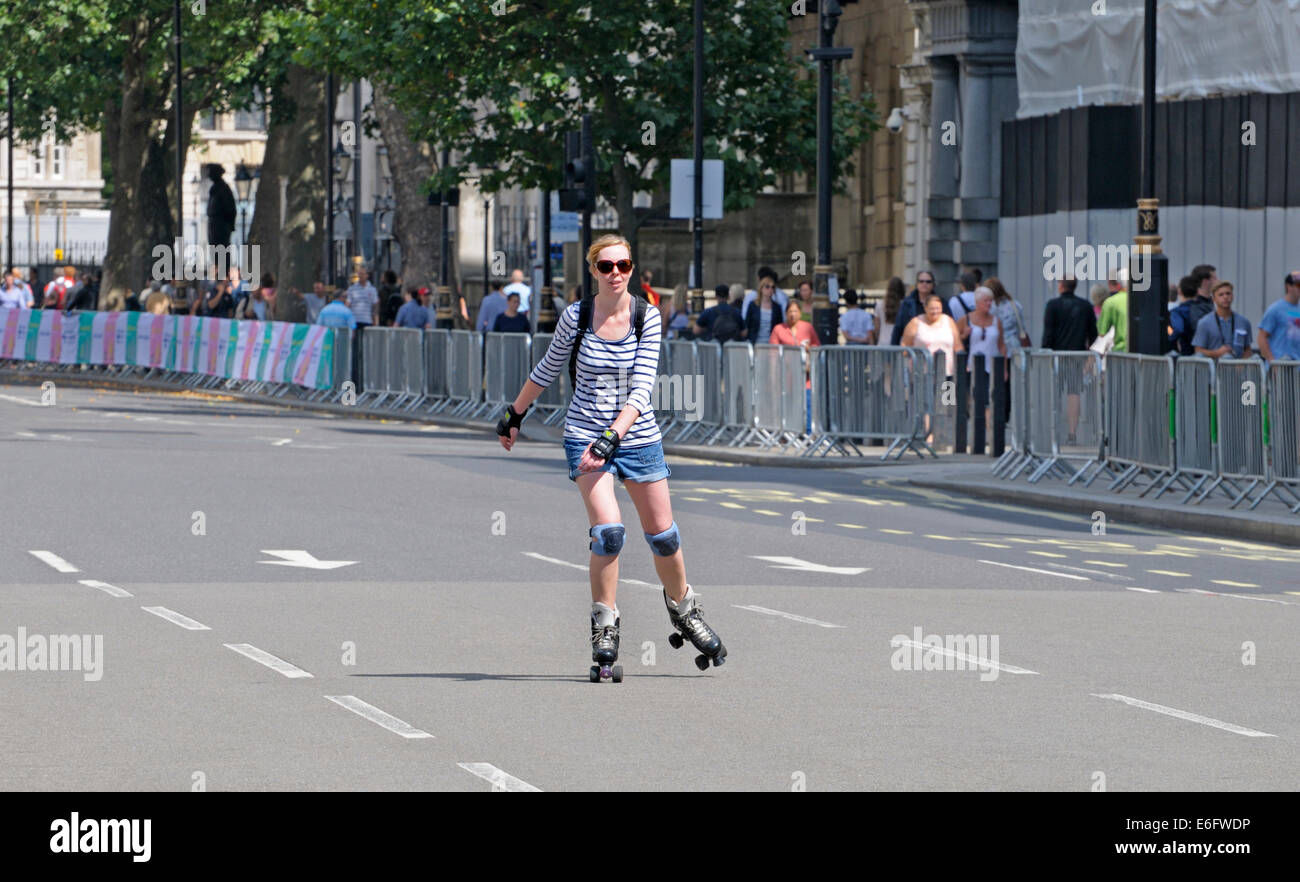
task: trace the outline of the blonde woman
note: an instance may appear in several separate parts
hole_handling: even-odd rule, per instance
[[[668,311],[663,314],[663,325],[666,339],[677,339],[691,324],[689,309],[688,290],[685,283],[679,283],[674,289],[671,297]]]
[[[566,415],[564,442],[570,479],[577,483],[589,519],[592,666],[589,679],[622,681],[622,667],[617,665],[620,621],[616,600],[619,555],[626,535],[615,493],[614,478],[621,480],[636,509],[657,572],[664,586],[664,601],[674,628],[668,642],[679,649],[687,638],[700,653],[694,661],[701,671],[724,662],[727,652],[717,634],[703,620],[697,595],[686,581],[680,535],[672,513],[660,432],[650,400],[660,354],[662,321],[658,308],[632,295],[627,286],[633,269],[628,240],[618,235],[603,235],[593,242],[586,257],[598,288],[593,300],[565,307],[548,350],[496,427],[503,448],[511,451],[526,410],[567,365],[575,376],[574,393]]]

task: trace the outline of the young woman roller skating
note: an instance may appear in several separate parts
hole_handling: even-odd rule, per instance
[[[615,495],[614,477],[621,479],[636,509],[664,591],[664,599],[674,631],[668,640],[677,649],[688,639],[700,653],[695,662],[701,671],[724,662],[727,652],[717,634],[703,621],[697,595],[686,582],[680,535],[673,519],[660,434],[650,400],[660,354],[661,320],[658,308],[631,294],[627,287],[633,268],[628,241],[621,236],[605,235],[594,241],[586,257],[599,291],[588,303],[571,303],[561,315],[548,350],[496,427],[503,448],[511,450],[527,409],[563,369],[575,370],[574,394],[567,411],[564,441],[570,479],[577,483],[588,514],[590,543],[592,680],[622,680],[622,667],[617,665],[620,621],[616,601],[619,556],[626,534]]]

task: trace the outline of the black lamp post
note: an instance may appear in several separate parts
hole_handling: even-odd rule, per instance
[[[241,247],[247,247],[247,206],[251,184],[253,178],[249,167],[241,161],[236,169],[235,178],[236,193],[240,202],[240,211],[242,223],[241,228]]]
[[[1129,276],[1127,346],[1129,353],[1162,355],[1168,347],[1165,331],[1168,320],[1168,259],[1162,252],[1158,218],[1159,204],[1155,194],[1155,135],[1157,12],[1155,0],[1146,0],[1144,24],[1144,96],[1142,118],[1142,152],[1141,193],[1137,205],[1138,224]],[[1140,275],[1145,288],[1138,290],[1135,283]]]
[[[833,344],[838,338],[838,309],[831,307],[829,298],[832,275],[831,256],[832,239],[831,228],[833,153],[832,86],[835,61],[851,58],[854,50],[846,47],[832,48],[834,33],[842,10],[837,0],[823,0],[819,5],[820,40],[818,49],[809,50],[808,54],[819,62],[817,134],[818,138],[817,189],[818,234],[817,263],[814,268],[814,326],[820,340]]]

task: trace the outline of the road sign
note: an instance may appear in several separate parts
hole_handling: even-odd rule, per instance
[[[694,159],[671,159],[670,218],[689,219],[693,217],[694,183]],[[704,177],[702,199],[702,217],[706,219],[721,219],[723,215],[723,161],[718,159],[705,159],[702,164]]]
[[[551,195],[551,242],[578,242],[581,224],[579,212],[564,212],[559,209],[559,198],[558,193],[553,191]]]

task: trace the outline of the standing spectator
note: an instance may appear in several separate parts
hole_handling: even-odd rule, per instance
[[[1199,289],[1199,295],[1209,301],[1213,302],[1213,292],[1219,281],[1216,267],[1208,264],[1196,265],[1188,274],[1195,279]]]
[[[149,313],[159,315],[166,315],[170,313],[171,307],[171,295],[164,291],[159,287],[152,290],[148,295],[144,305],[144,310]]]
[[[1099,319],[1101,314],[1102,307],[1109,294],[1107,285],[1103,283],[1097,283],[1091,286],[1090,293],[1090,302],[1092,303],[1095,318]]]
[[[944,313],[942,297],[934,292],[926,296],[923,314],[910,319],[902,334],[902,345],[906,347],[917,346],[925,348],[936,360],[936,367],[941,354],[944,359],[944,374],[947,379],[952,379],[955,369],[955,354],[964,351],[959,328],[951,316]]]
[[[511,283],[506,286],[503,293],[508,296],[512,292],[517,292],[520,296],[520,312],[527,315],[530,305],[531,289],[524,281],[524,272],[520,269],[513,269],[511,277]]]
[[[1179,280],[1178,287],[1182,300],[1170,313],[1170,347],[1180,355],[1189,356],[1194,354],[1195,350],[1192,342],[1200,322],[1205,316],[1214,311],[1214,301],[1209,297],[1201,296],[1201,286],[1196,277],[1188,275]]]
[[[1027,324],[1020,305],[1008,292],[998,277],[989,277],[986,287],[993,293],[992,313],[998,318],[1002,328],[1002,337],[1006,355],[1011,356],[1023,349],[1028,349],[1032,346]]]
[[[730,290],[727,285],[718,285],[715,289],[716,305],[704,310],[697,319],[693,327],[697,339],[706,340],[713,340],[721,344],[735,340],[745,340],[745,327],[739,311],[729,303]]]
[[[229,186],[223,179],[223,167],[219,164],[213,163],[208,165],[208,176],[211,182],[208,195],[207,212],[209,244],[215,246],[229,246],[237,215],[237,207],[235,198]]]
[[[811,281],[806,279],[798,283],[797,292],[797,297],[801,310],[802,321],[812,322],[814,289]]]
[[[679,283],[674,290],[667,310],[660,310],[664,317],[663,334],[665,339],[679,339],[685,333],[689,334],[691,323],[689,311],[688,290],[685,283]]]
[[[648,269],[642,269],[640,276],[640,283],[642,291],[648,302],[659,308],[661,299],[659,292],[654,289],[652,285],[652,271]]]
[[[777,287],[778,281],[776,274],[771,268],[764,266],[759,269],[758,278],[759,289],[747,292],[741,308],[742,314],[748,316],[749,305],[759,297],[765,281],[770,281],[772,296],[780,311],[777,320],[774,324],[779,324],[789,299],[784,291]],[[756,342],[764,342],[767,338],[766,334],[760,338],[750,336]]]
[[[894,276],[888,282],[884,298],[877,302],[875,312],[875,325],[878,331],[877,336],[878,341],[883,341],[881,345],[891,345],[900,308],[906,293],[904,283],[900,277]]]
[[[398,311],[404,304],[404,297],[396,275],[393,270],[389,269],[384,271],[379,292],[379,300],[381,312],[381,324],[385,326],[393,326]]]
[[[812,323],[802,319],[802,309],[798,300],[792,300],[787,305],[785,313],[785,322],[773,328],[769,342],[778,345],[797,345],[803,347],[804,359],[806,410],[806,433],[811,433],[811,412],[810,347],[821,345]]]
[[[323,281],[314,281],[312,292],[303,295],[306,308],[306,323],[315,325],[321,311],[329,301]]]
[[[1097,330],[1100,335],[1104,335],[1114,328],[1114,351],[1127,352],[1128,306],[1129,296],[1126,286],[1128,282],[1128,271],[1122,268],[1117,271],[1112,271],[1108,286],[1111,292],[1109,296],[1103,304],[1100,316],[1097,323]]]
[[[1226,356],[1237,359],[1251,357],[1252,326],[1249,320],[1233,312],[1232,307],[1234,292],[1232,282],[1218,281],[1213,288],[1214,313],[1202,317],[1197,326],[1192,342],[1196,354],[1216,359]]]
[[[840,320],[839,326],[844,335],[847,345],[875,345],[877,338],[872,315],[858,305],[858,296],[855,290],[847,289],[844,295],[846,309]]]
[[[969,353],[967,370],[972,373],[978,361],[982,361],[985,373],[991,378],[995,358],[1007,355],[1005,331],[999,318],[993,311],[995,295],[989,286],[980,286],[975,289],[975,309],[964,316],[958,323],[963,339],[963,344]],[[977,386],[972,382],[971,388],[974,399],[974,414],[984,412],[986,423],[986,438],[992,439],[992,411],[990,403],[991,382],[976,394]]]
[[[63,275],[56,277],[49,282],[44,290],[44,295],[41,306],[45,309],[64,309],[67,301],[67,296],[76,285],[76,272],[75,267],[69,265],[61,268]]]
[[[507,305],[507,299],[501,290],[502,286],[499,281],[493,281],[491,285],[492,291],[482,302],[479,308],[477,318],[477,329],[481,334],[493,330],[496,318],[505,312]]]
[[[924,313],[924,300],[935,293],[935,277],[930,270],[923,270],[917,273],[916,288],[902,301],[891,337],[891,345],[896,346],[903,345],[901,342],[904,334],[912,319]],[[942,312],[951,317],[952,313],[947,302],[940,298]]]
[[[239,266],[235,265],[229,268],[227,275],[231,297],[234,304],[233,318],[243,318],[249,294],[248,287],[244,281]]]
[[[512,291],[506,296],[507,302],[505,311],[496,317],[492,331],[499,333],[527,333],[531,330],[528,317],[519,311],[521,297],[517,291]]]
[[[1044,319],[1043,348],[1058,351],[1086,351],[1098,337],[1098,330],[1095,314],[1089,305],[1076,296],[1077,281],[1073,279],[1058,280],[1058,296],[1046,305]],[[1066,410],[1068,433],[1067,443],[1074,444],[1080,413],[1080,397],[1082,385],[1082,372],[1069,371],[1064,374],[1066,381]]]
[[[296,286],[290,286],[287,291],[273,295],[271,303],[271,315],[273,320],[292,323],[305,323],[307,316],[307,305],[304,297]]]
[[[233,312],[234,303],[230,293],[230,285],[226,279],[218,279],[214,290],[209,296],[202,293],[195,300],[191,307],[191,315],[219,318],[230,318]]]
[[[264,273],[259,287],[253,290],[243,317],[260,321],[268,321],[274,319],[274,312],[276,295],[275,282],[273,275],[269,273]]]
[[[975,307],[975,301],[974,292],[979,282],[974,272],[963,272],[959,278],[958,287],[958,292],[950,299],[948,303],[953,319],[959,321],[966,314],[973,311]]]
[[[1300,270],[1289,273],[1285,278],[1283,299],[1274,303],[1266,310],[1259,327],[1259,348],[1262,355],[1267,361],[1280,360],[1300,360]]]
[[[738,310],[737,311],[743,315],[743,307],[745,293],[744,286],[739,283],[734,283],[729,286],[729,303]]]
[[[431,327],[430,315],[428,309],[420,303],[418,288],[408,287],[405,294],[405,302],[398,310],[395,317],[395,326],[399,328],[426,329]]]
[[[329,303],[322,308],[315,323],[328,327],[356,329],[357,325],[354,313],[344,302],[345,294],[341,292],[335,291],[328,294]]]
[[[353,312],[358,328],[365,328],[377,323],[379,316],[379,295],[376,289],[369,281],[368,269],[361,267],[358,272],[357,281],[351,284],[347,290],[345,296],[346,302]]]
[[[0,283],[0,308],[32,309],[33,304],[32,298],[29,291],[19,286],[15,279],[15,272],[11,269],[4,274],[2,283]]]

